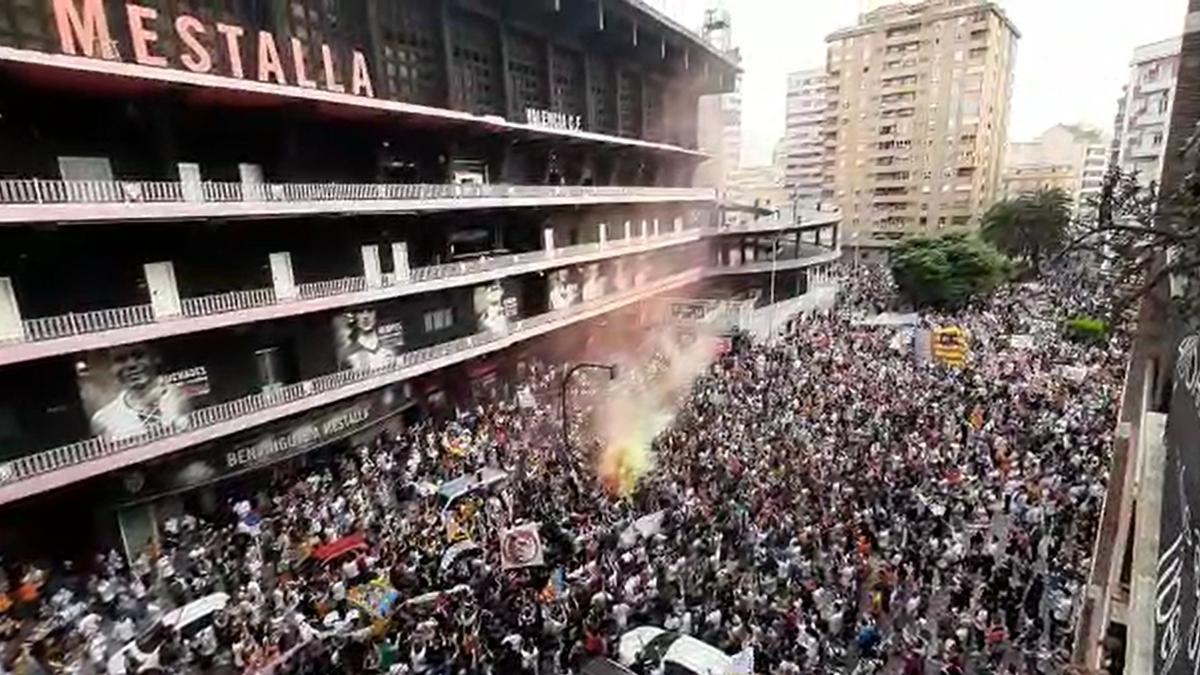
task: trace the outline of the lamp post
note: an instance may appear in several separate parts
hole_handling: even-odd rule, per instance
[[[563,449],[564,455],[570,448],[568,406],[568,396],[570,381],[577,371],[588,369],[608,371],[611,380],[617,380],[618,370],[616,364],[579,363],[568,369],[563,378],[561,385],[561,404]]]

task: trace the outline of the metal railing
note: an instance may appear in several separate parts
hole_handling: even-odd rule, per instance
[[[398,288],[415,283],[445,280],[476,274],[500,271],[520,265],[535,265],[542,262],[548,265],[569,264],[575,259],[596,253],[610,251],[617,253],[662,247],[672,243],[690,241],[698,235],[695,229],[644,238],[634,238],[578,245],[547,251],[543,250],[414,268],[405,275],[384,274],[378,289]],[[273,288],[250,289],[181,299],[182,318],[193,318],[233,312],[286,303],[292,300],[308,300],[365,292],[372,289],[365,277],[347,277],[335,279],[297,284],[294,298],[280,298]],[[26,342],[44,341],[174,320],[179,316],[166,316],[156,319],[150,305],[145,304],[24,320],[24,333]]]
[[[400,354],[387,364],[369,369],[340,371],[192,411],[179,424],[151,426],[140,434],[117,438],[97,437],[23,456],[0,465],[0,485],[15,483],[35,476],[104,457],[190,431],[237,419],[257,412],[378,378],[391,376],[393,380],[402,378],[409,369],[476,348],[509,339],[545,326],[570,321],[578,316],[614,305],[626,304],[693,279],[696,273],[692,270],[661,279],[642,287],[604,297],[572,307],[515,321],[505,333],[484,332]]]
[[[190,183],[166,181],[49,180],[33,178],[0,180],[0,204],[195,203],[266,202],[279,203],[401,201],[530,198],[572,198],[715,199],[716,191],[710,188],[618,186],[461,185],[457,184],[253,183],[203,181]]]

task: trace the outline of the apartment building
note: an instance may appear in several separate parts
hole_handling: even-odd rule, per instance
[[[825,148],[823,126],[826,108],[826,76],[824,68],[799,71],[789,74],[786,105],[786,127],[782,150],[785,170],[785,188],[791,197],[804,203],[813,204],[819,203],[823,196],[825,165]]]
[[[1059,188],[1068,194],[1077,213],[1099,197],[1107,167],[1109,142],[1102,131],[1082,124],[1059,124],[1048,129],[1032,141],[1010,143],[1006,156],[1006,167],[1003,179],[1003,198],[1009,199],[1041,189]]]
[[[1136,172],[1143,183],[1160,182],[1169,127],[1180,65],[1181,37],[1175,37],[1135,48],[1130,67],[1127,82],[1124,86],[1114,126],[1113,152],[1117,166],[1127,173]]]
[[[1000,194],[1018,30],[996,3],[976,0],[931,0],[917,4],[889,5],[860,16],[858,24],[828,35],[827,71],[828,85],[824,128],[828,188],[842,212],[845,230],[855,246],[883,246],[907,236],[971,230]]]

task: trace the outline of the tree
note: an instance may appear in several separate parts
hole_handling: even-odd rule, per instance
[[[914,306],[953,309],[962,307],[978,296],[989,292],[1004,279],[1008,266],[1007,261],[991,246],[975,237],[959,234],[937,238],[916,238],[904,241],[891,252],[891,267],[894,280],[899,290]]]
[[[1185,160],[1193,170],[1181,180],[1176,188],[1164,193],[1152,182],[1141,182],[1137,174],[1112,168],[1104,179],[1100,195],[1091,205],[1089,217],[1080,220],[1064,253],[1084,260],[1086,264],[1104,270],[1119,291],[1109,311],[1109,319],[1114,322],[1134,303],[1161,284],[1170,282],[1174,297],[1171,306],[1182,318],[1194,323],[1200,315],[1200,283],[1192,280],[1200,266],[1200,177],[1197,147],[1200,143],[1194,138],[1189,144]]]
[[[1066,243],[1067,231],[1071,221],[1070,198],[1061,188],[1045,189],[1010,200],[1006,200],[993,205],[984,216],[981,234],[984,239],[995,246],[998,250],[1012,258],[1025,260],[1034,271],[1039,269],[1044,255],[1058,253]]]

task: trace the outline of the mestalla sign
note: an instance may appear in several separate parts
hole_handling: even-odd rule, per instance
[[[50,0],[62,53],[70,55],[81,55],[94,58],[131,60],[141,65],[180,69],[203,74],[211,73],[241,79],[372,97],[374,93],[366,57],[358,50],[351,51],[349,58],[339,57],[328,44],[320,44],[320,59],[309,59],[309,44],[296,37],[283,40],[268,31],[248,31],[240,25],[218,22],[209,24],[192,15],[180,14],[169,20],[180,47],[176,60],[165,55],[159,43],[162,37],[156,28],[161,13],[157,8],[131,3],[125,4],[124,13],[132,55],[119,55],[103,0]],[[227,72],[213,72],[218,55]],[[248,72],[249,57],[253,57],[254,72]]]
[[[1178,341],[1172,396],[1167,425],[1159,552],[1155,598],[1155,675],[1195,674],[1200,664],[1200,524],[1194,517],[1200,510],[1200,334],[1186,335]]]

